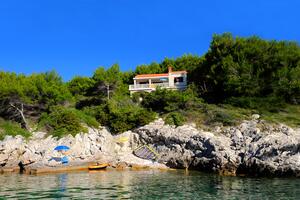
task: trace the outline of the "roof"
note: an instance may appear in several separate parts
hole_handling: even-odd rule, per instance
[[[140,74],[135,76],[135,78],[146,78],[157,77],[161,77],[168,76],[168,73],[163,73],[161,74]],[[187,71],[183,70],[185,71],[173,71],[170,73],[176,73],[174,74],[183,73],[187,73]]]
[[[185,70],[181,71],[173,71],[170,73],[187,73],[187,71]]]
[[[168,76],[168,73],[164,73],[162,74],[140,74],[135,76],[135,78],[139,78],[150,77],[157,77]]]

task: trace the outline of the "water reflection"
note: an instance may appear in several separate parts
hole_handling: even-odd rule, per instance
[[[63,174],[58,175],[58,187],[61,192],[65,192],[67,183],[68,176],[69,175],[65,173]]]
[[[191,171],[187,172],[183,170],[171,171],[113,171],[108,170],[104,171],[71,173],[40,175],[36,176],[32,175],[24,175],[10,174],[0,175],[0,197],[9,198],[27,199],[29,197],[52,199],[63,199],[76,198],[81,199],[85,198],[110,199],[199,199],[281,199],[297,199],[300,195],[300,183],[299,179],[276,179],[236,177],[225,177],[209,174],[205,174]]]

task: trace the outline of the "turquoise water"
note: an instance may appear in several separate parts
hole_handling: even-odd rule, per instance
[[[188,174],[181,170],[171,171],[108,171],[92,172],[94,173],[84,172],[59,174],[35,175],[5,174],[0,175],[0,199],[28,199],[33,198],[42,199],[277,199],[300,199],[300,179],[292,178],[257,178],[235,177],[225,177],[209,174],[197,172],[189,172]]]

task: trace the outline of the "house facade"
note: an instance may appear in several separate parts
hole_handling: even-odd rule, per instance
[[[133,79],[134,83],[133,85],[129,85],[129,88],[130,94],[137,92],[150,92],[156,90],[156,88],[163,88],[175,90],[182,90],[186,89],[187,85],[187,71],[172,71],[171,67],[168,68],[168,73],[156,74],[144,74],[136,75]]]

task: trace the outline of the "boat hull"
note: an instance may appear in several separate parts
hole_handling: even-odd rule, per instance
[[[91,165],[87,168],[90,170],[102,170],[107,168],[108,164],[101,164],[99,165]]]

